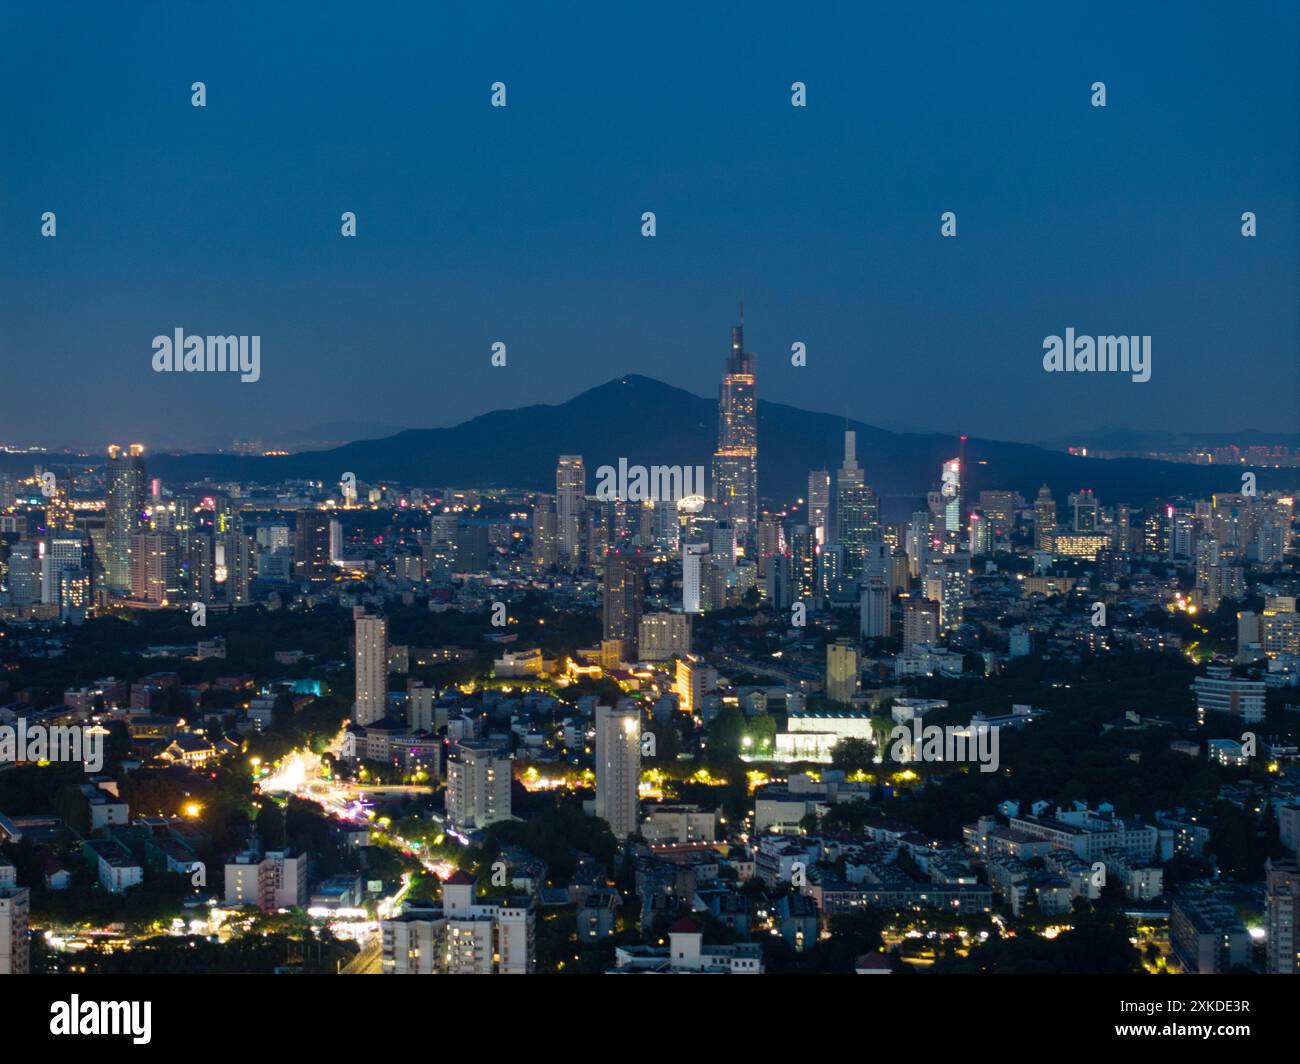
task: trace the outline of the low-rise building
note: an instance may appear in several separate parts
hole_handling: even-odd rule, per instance
[[[1250,939],[1233,906],[1213,891],[1206,890],[1177,895],[1172,902],[1170,917],[1170,941],[1174,952],[1187,972],[1195,974],[1219,974],[1247,964],[1250,952]]]
[[[308,896],[308,861],[306,855],[287,851],[269,851],[263,855],[250,851],[242,852],[226,862],[224,869],[224,903],[233,906],[255,906],[264,911],[272,911],[283,908],[305,907]]]
[[[761,974],[764,970],[760,946],[751,942],[732,945],[704,945],[701,925],[693,917],[683,916],[670,926],[668,947],[660,947],[633,945],[617,947],[615,974],[645,973],[667,974],[686,973],[731,974]]]

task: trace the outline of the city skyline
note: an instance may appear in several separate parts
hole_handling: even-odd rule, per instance
[[[195,1034],[193,974],[263,978],[308,1051],[390,1040],[381,1027],[337,1034],[348,1001],[429,997],[391,982],[356,988],[349,975],[874,975],[872,1001],[966,1003],[1040,1044],[1179,1037],[1244,1039],[1287,1027],[1286,984],[1238,976],[1300,974],[1300,488],[1300,13],[1292,3],[900,5],[516,5],[498,0],[359,8],[343,0],[232,10],[147,1],[112,10],[51,0],[0,14],[0,257],[0,975],[73,976],[0,981],[23,1027],[170,1047]],[[1084,976],[1067,1007],[1024,1019],[1009,1005],[1055,974]],[[446,981],[434,985],[449,1031],[468,1015]],[[951,1041],[968,1053],[990,1032],[955,1024]],[[789,1018],[843,1018],[823,1004]]]

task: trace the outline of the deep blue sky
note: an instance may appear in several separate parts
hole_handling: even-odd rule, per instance
[[[759,354],[760,396],[884,424],[1032,441],[1097,426],[1298,431],[1298,40],[1295,2],[1211,3],[963,4],[623,3],[168,3],[14,3],[0,13],[0,442],[93,443],[130,437],[155,445],[207,446],[340,424],[441,425],[499,406],[558,401],[625,372],[641,372],[706,395],[716,388],[738,299],[745,299],[748,345]],[[1072,326],[1085,333],[1151,333],[1154,378],[1046,376],[1041,368],[1042,337]],[[151,338],[180,326],[191,332],[262,335],[261,382],[151,372]],[[958,238],[938,237],[941,211],[958,212]],[[359,238],[339,236],[341,211],[359,213]],[[492,81],[508,83],[508,108],[488,107]],[[38,236],[43,210],[58,212],[58,238]],[[1241,211],[1258,212],[1260,236],[1239,235]],[[488,365],[492,341],[508,342],[508,368]],[[790,107],[791,81],[808,83],[809,107]],[[808,343],[809,367],[789,366],[792,341]],[[658,237],[639,236],[643,210],[657,211]],[[192,81],[207,82],[208,108],[190,107]],[[1089,106],[1092,81],[1107,83],[1108,107]]]

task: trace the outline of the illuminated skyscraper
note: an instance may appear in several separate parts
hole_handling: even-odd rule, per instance
[[[777,554],[768,559],[768,563],[764,586],[765,598],[768,604],[778,610],[788,610],[794,601],[795,595],[792,574],[791,555]]]
[[[943,632],[951,632],[962,625],[964,614],[964,604],[970,593],[970,554],[963,551],[933,559],[928,563],[925,585],[926,597],[938,603],[940,608],[940,627]]]
[[[385,718],[387,710],[388,651],[386,618],[369,615],[363,607],[354,607],[355,641],[355,698],[353,720],[363,727]]]
[[[829,529],[830,497],[830,473],[825,469],[810,471],[808,480],[807,511],[808,525],[812,530],[818,544],[824,544],[827,540]]]
[[[757,527],[757,440],[756,361],[754,354],[744,351],[742,310],[741,323],[732,329],[732,344],[719,394],[718,442],[713,464],[713,490],[715,499],[736,529],[738,542],[752,558]]]
[[[603,634],[605,640],[621,640],[625,660],[636,661],[638,651],[638,630],[643,609],[645,560],[637,554],[617,551],[606,555],[604,571]]]
[[[979,509],[990,526],[989,533],[994,549],[1005,547],[1014,527],[1016,511],[1016,493],[1009,491],[981,491],[979,495]]]
[[[296,517],[294,544],[294,576],[299,581],[322,582],[328,579],[330,574],[330,520],[328,514],[320,511],[300,510]]]
[[[766,576],[771,559],[784,553],[784,539],[782,533],[782,527],[779,520],[770,516],[765,516],[759,521],[758,540],[758,562],[760,579]]]
[[[860,634],[865,638],[881,638],[891,635],[891,591],[892,549],[884,542],[870,544],[860,592]]]
[[[834,604],[841,604],[852,600],[856,595],[856,579],[851,579],[846,576],[846,551],[842,544],[830,543],[815,549],[817,558],[816,587],[816,600],[818,608],[826,608]]]
[[[90,570],[85,568],[65,568],[58,573],[59,585],[58,603],[60,619],[69,621],[75,625],[82,623],[92,603],[92,576]]]
[[[57,604],[60,600],[61,574],[68,569],[89,570],[91,561],[88,541],[83,536],[72,534],[52,534],[45,542],[44,551],[41,557],[41,601],[45,604]]]
[[[624,700],[617,706],[597,706],[595,711],[596,741],[595,761],[596,783],[595,815],[607,821],[615,838],[622,840],[638,831],[638,800],[641,766],[641,725],[639,708],[630,700]]]
[[[1053,551],[1057,519],[1056,503],[1048,487],[1045,483],[1039,491],[1034,504],[1035,520],[1035,549],[1039,551]]]
[[[253,552],[248,538],[236,524],[232,523],[229,532],[216,538],[214,545],[214,579],[224,592],[224,602],[237,606],[247,605],[251,598],[251,583],[253,575]]]
[[[105,513],[106,541],[106,556],[104,560],[105,585],[112,591],[123,594],[131,590],[132,575],[131,560],[132,538],[145,528],[146,476],[142,445],[133,444],[125,449],[113,444],[108,449],[106,509]]]
[[[41,602],[42,558],[43,541],[28,540],[15,543],[10,550],[6,580],[9,592],[9,603],[18,607]]]
[[[818,549],[813,531],[806,525],[796,525],[791,528],[790,540],[791,572],[791,594],[794,599],[811,600],[817,595]]]
[[[844,463],[837,473],[836,490],[836,540],[845,550],[844,575],[849,580],[859,580],[864,570],[868,543],[880,538],[878,503],[873,492],[865,483],[865,473],[856,460],[856,433],[849,429],[845,434],[845,452]]]
[[[1129,505],[1125,503],[1118,503],[1115,508],[1115,526],[1113,532],[1115,550],[1122,555],[1127,555],[1131,550],[1131,511]]]
[[[708,545],[703,543],[684,543],[682,549],[682,569],[683,611],[689,614],[702,612],[702,584],[704,563],[709,551]]]
[[[558,560],[557,521],[553,496],[539,494],[534,505],[532,531],[532,560],[536,567],[545,569],[555,566]]]
[[[1095,532],[1098,528],[1098,505],[1092,489],[1084,489],[1079,492],[1070,495],[1068,501],[1073,513],[1072,526],[1074,532]]]
[[[960,541],[963,529],[962,461],[960,457],[944,462],[942,468],[942,486],[944,531],[947,538]]]
[[[559,460],[556,476],[556,521],[557,553],[560,564],[572,567],[581,565],[583,553],[583,516],[585,505],[585,466],[582,456],[572,455],[562,455]]]
[[[181,590],[178,569],[178,539],[173,533],[140,533],[132,538],[131,557],[132,576],[130,590],[133,598],[150,603],[175,604],[180,597]]]
[[[191,531],[184,534],[180,541],[180,582],[184,597],[193,602],[207,602],[212,600],[214,557],[213,538],[209,532]]]

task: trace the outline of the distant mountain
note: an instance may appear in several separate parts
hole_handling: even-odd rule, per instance
[[[716,439],[717,402],[636,374],[588,390],[557,406],[540,405],[491,412],[449,428],[407,430],[384,438],[358,441],[328,450],[273,457],[192,454],[149,456],[150,472],[170,481],[231,480],[266,483],[295,477],[335,482],[348,470],[368,484],[387,479],[433,488],[449,486],[495,486],[554,491],[556,458],[561,454],[583,454],[593,491],[597,467],[626,458],[631,465],[704,465],[707,476]],[[832,471],[841,463],[844,429],[856,429],[858,457],[872,486],[902,511],[938,483],[941,463],[956,454],[955,436],[894,433],[837,416],[759,401],[759,488],[764,498],[783,504],[805,496],[808,470],[824,466]],[[1024,444],[970,438],[967,449],[970,497],[983,488],[1017,489],[1030,498],[1046,482],[1059,500],[1082,487],[1091,487],[1104,502],[1144,502],[1153,497],[1239,490],[1241,476],[1232,470],[1150,461],[1085,459]],[[1289,486],[1299,477],[1292,471],[1261,471],[1259,487]]]

